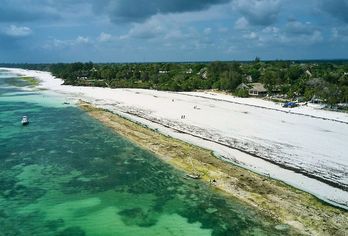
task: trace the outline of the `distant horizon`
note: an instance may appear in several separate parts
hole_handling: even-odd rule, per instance
[[[249,60],[213,60],[191,61],[154,61],[136,62],[138,61],[130,62],[125,61],[123,62],[99,62],[90,60],[88,61],[75,61],[59,62],[61,61],[53,62],[0,62],[0,65],[22,65],[26,64],[31,65],[36,64],[40,65],[49,64],[62,64],[83,63],[87,63],[91,62],[94,64],[146,64],[167,63],[179,63],[188,64],[193,63],[191,64],[201,63],[222,62],[254,62],[256,58],[255,59]],[[264,59],[260,58],[261,63],[262,62],[275,62],[279,61],[290,62],[326,62],[337,61],[348,62],[348,58],[344,58],[322,59]]]

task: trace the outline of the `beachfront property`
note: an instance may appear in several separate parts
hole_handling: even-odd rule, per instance
[[[161,74],[168,74],[170,72],[166,70],[159,70],[158,73]]]
[[[266,96],[268,91],[264,86],[262,83],[252,83],[248,84],[249,87],[248,92],[250,96],[255,96],[259,97]]]
[[[190,68],[184,72],[187,74],[192,74],[193,72],[193,70],[194,69]]]
[[[208,72],[206,67],[202,68],[197,74],[198,75],[203,79],[208,79]]]

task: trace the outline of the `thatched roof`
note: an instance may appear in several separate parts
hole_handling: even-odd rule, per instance
[[[262,83],[250,83],[249,86],[250,86],[250,90],[256,91],[260,93],[261,91],[261,93],[263,92],[267,92],[267,90]]]

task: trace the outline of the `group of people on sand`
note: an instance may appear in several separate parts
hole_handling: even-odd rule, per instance
[[[187,117],[185,115],[181,115],[181,119],[185,119]],[[199,110],[201,109],[197,106],[192,107],[195,109]],[[173,98],[173,100],[174,100],[174,99]]]
[[[181,115],[181,119],[185,119],[187,117],[185,115]],[[199,107],[195,105],[193,108],[196,109],[200,110],[200,108]],[[173,102],[176,100],[172,99],[172,103]]]

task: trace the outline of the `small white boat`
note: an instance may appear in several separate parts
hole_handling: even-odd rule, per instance
[[[202,177],[198,174],[186,174],[186,177],[193,179],[199,179]]]
[[[21,121],[22,125],[26,125],[29,124],[29,118],[27,116],[23,116]]]
[[[186,174],[186,178],[196,179],[200,179],[201,177],[200,173],[199,175],[195,168],[193,164],[192,158],[193,157],[189,156],[189,159],[192,166],[193,172],[191,173]]]

